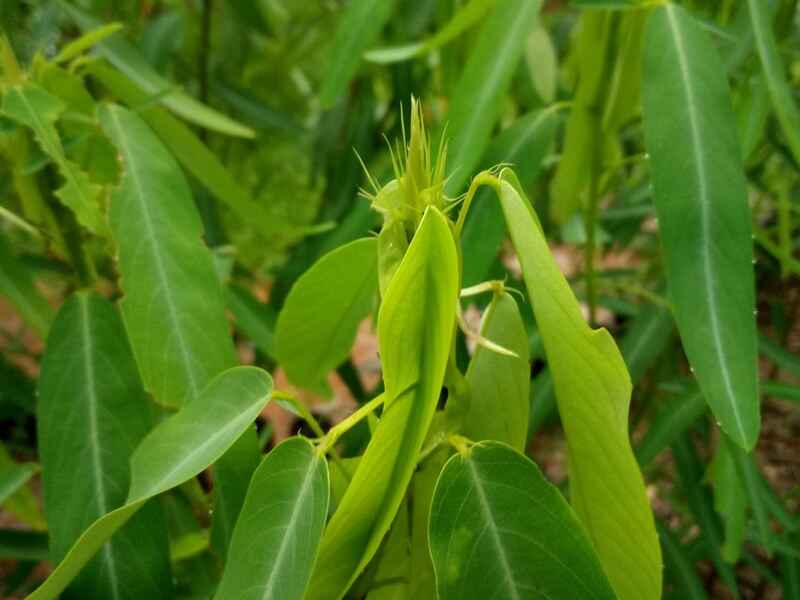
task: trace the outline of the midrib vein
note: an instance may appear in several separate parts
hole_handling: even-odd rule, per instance
[[[509,591],[511,600],[521,600],[518,590],[516,589],[514,576],[504,547],[501,541],[488,500],[486,496],[482,481],[472,461],[468,459],[466,462],[470,474],[474,482],[481,510],[487,523],[493,543],[496,547],[501,566],[505,576],[504,580]]]
[[[102,458],[99,446],[99,435],[97,401],[95,386],[95,375],[93,361],[94,347],[92,339],[88,301],[86,297],[78,296],[81,311],[82,331],[84,355],[84,372],[86,379],[86,383],[89,435],[89,443],[94,485],[98,509],[102,516],[108,512],[106,501],[103,474]],[[102,554],[103,559],[107,564],[112,595],[115,599],[119,597],[119,593],[115,561],[110,541],[103,545]]]
[[[120,124],[115,110],[110,112],[119,133],[118,138],[128,162],[130,177],[136,192],[133,196],[137,198],[141,213],[144,217],[146,233],[153,257],[160,286],[164,291],[164,301],[167,307],[167,313],[178,342],[179,351],[191,393],[190,401],[197,397],[199,390],[186,343],[178,321],[176,309],[171,294],[168,280],[162,258],[157,248],[156,238],[153,229],[152,216],[145,200],[143,191],[138,178],[135,160],[127,141],[127,137]],[[164,402],[169,399],[160,399]]]
[[[745,433],[728,369],[725,349],[721,339],[720,326],[716,310],[717,302],[715,286],[712,280],[712,266],[710,260],[710,249],[711,237],[709,229],[710,217],[710,209],[706,179],[706,167],[703,159],[702,140],[695,104],[695,94],[690,77],[687,56],[683,38],[675,19],[674,8],[668,4],[665,9],[669,25],[674,39],[687,105],[694,158],[699,188],[702,228],[702,253],[703,281],[708,300],[709,309],[709,321],[714,344],[715,355],[719,364],[725,388],[740,435],[745,437]]]

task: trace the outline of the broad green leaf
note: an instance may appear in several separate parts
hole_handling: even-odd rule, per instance
[[[56,191],[56,196],[75,213],[78,222],[96,234],[103,234],[107,229],[100,205],[100,197],[101,187],[91,182],[87,173],[66,157],[55,122],[65,108],[61,101],[37,85],[31,82],[9,88],[3,96],[2,111],[9,117],[31,129],[42,151],[55,162],[64,181],[64,185]]]
[[[327,516],[329,493],[328,469],[326,461],[305,438],[296,437],[283,442],[270,452],[253,475],[244,505],[235,529],[228,555],[227,565],[215,598],[222,600],[233,598],[244,600],[302,600],[312,569]]]
[[[22,265],[12,251],[4,237],[0,235],[0,293],[9,300],[20,313],[27,324],[41,337],[45,337],[54,315],[52,307],[36,288],[32,273]]]
[[[495,298],[484,313],[480,333],[485,338],[515,353],[515,357],[502,355],[483,346],[478,346],[471,360],[465,376],[469,387],[469,411],[464,418],[463,433],[469,438],[475,440],[494,440],[506,443],[517,451],[523,452],[525,447],[528,421],[530,376],[528,335],[515,301],[509,294],[504,293]]]
[[[98,295],[80,292],[72,296],[61,308],[51,328],[42,365],[37,412],[39,450],[42,466],[43,495],[50,538],[50,556],[54,563],[61,561],[84,530],[97,519],[123,505],[130,478],[129,458],[151,427],[150,411],[121,319],[113,305]],[[168,598],[171,590],[168,549],[163,517],[158,504],[152,504],[108,542],[72,585],[67,597]]]
[[[578,302],[552,256],[538,220],[512,172],[504,168],[499,178],[479,176],[497,191],[512,241],[520,261],[523,275],[545,349],[560,416],[566,434],[569,458],[571,502],[588,533],[618,597],[623,600],[661,597],[661,557],[653,520],[642,477],[631,450],[628,433],[628,417],[631,383],[619,350],[607,330],[591,330],[584,320]]]
[[[361,0],[348,3],[339,19],[328,66],[319,96],[323,108],[330,108],[341,96],[357,70],[361,61],[363,52],[372,45],[393,13],[395,0]]]
[[[387,401],[382,416],[344,496],[327,527],[307,598],[311,600],[339,600],[374,555],[391,524],[404,496],[437,405],[444,376],[454,324],[458,290],[457,254],[450,227],[445,217],[435,207],[428,207],[403,260],[392,280],[383,301],[378,320],[378,332]]]
[[[644,437],[636,448],[636,456],[639,463],[644,468],[659,454],[669,446],[706,412],[706,403],[702,393],[695,389],[673,399],[665,403],[663,407],[653,418]]]
[[[275,349],[278,360],[292,382],[298,385],[311,387],[319,383],[348,356],[360,322],[372,310],[377,286],[377,251],[375,238],[364,238],[342,246],[324,256],[299,278],[292,288],[278,317],[275,336]]]
[[[122,33],[117,33],[97,43],[96,49],[122,73],[132,80],[150,96],[160,95],[159,102],[184,119],[204,128],[228,135],[249,138],[255,135],[253,130],[222,114],[198,101],[179,89],[175,84],[160,76],[134,45],[127,41]],[[89,32],[97,29],[102,24],[89,14],[63,0],[58,0],[57,4],[82,31]]]
[[[163,108],[153,104],[148,105],[149,96],[131,80],[120,73],[102,64],[93,64],[88,71],[100,80],[107,89],[133,109],[143,106],[147,108],[137,110],[137,114],[149,125],[172,154],[188,172],[192,175],[214,196],[227,205],[245,222],[267,237],[275,232],[266,210],[251,198],[249,192],[242,187],[220,161],[214,153],[192,132],[190,128]]]
[[[2,506],[6,501],[20,490],[40,469],[36,463],[13,463],[9,464],[0,464],[0,506]]]
[[[496,3],[493,12],[486,20],[470,53],[469,58],[452,96],[452,103],[448,116],[448,130],[454,134],[448,145],[448,172],[450,176],[445,186],[450,196],[458,195],[477,166],[489,142],[492,130],[498,118],[514,73],[523,53],[527,37],[537,26],[541,0],[504,0]]]
[[[542,161],[552,145],[557,125],[560,118],[554,107],[539,111],[535,111],[521,117],[492,140],[482,159],[484,168],[490,168],[502,163],[513,165],[524,186],[531,185],[539,176]],[[484,281],[498,253],[505,235],[502,211],[498,204],[482,197],[490,195],[490,190],[481,189],[467,218],[461,236],[462,253],[465,258],[462,275],[462,285],[466,287]]]
[[[136,114],[119,106],[110,105],[100,108],[100,121],[121,154],[123,174],[120,187],[112,194],[109,218],[113,236],[117,244],[124,296],[121,305],[126,327],[144,384],[157,401],[168,406],[179,406],[194,399],[211,379],[237,362],[225,315],[223,296],[211,254],[202,241],[202,225],[183,174],[173,158]],[[252,471],[257,466],[258,454],[254,431],[247,431],[234,450],[217,465],[218,484],[213,491],[219,508],[214,519],[215,533],[211,540],[220,541],[232,532]],[[223,554],[227,542],[217,548]]]
[[[794,93],[786,78],[786,73],[779,49],[771,25],[769,3],[764,0],[747,0],[747,7],[757,50],[763,70],[764,78],[774,109],[793,156],[796,164],[800,165],[800,113],[795,102]]]
[[[113,236],[117,244],[124,296],[121,305],[126,327],[145,386],[159,403],[175,406],[191,401],[214,375],[235,364],[236,360],[225,317],[220,283],[214,270],[211,254],[202,241],[202,225],[183,175],[176,162],[136,113],[110,104],[99,109],[101,123],[120,153],[123,173],[120,187],[112,194],[109,218]]]
[[[114,533],[119,530],[152,497],[184,483],[218,460],[242,435],[264,408],[272,391],[272,380],[266,372],[253,367],[234,367],[214,378],[194,401],[160,424],[145,437],[135,450],[130,461],[131,484],[125,504],[94,521],[81,535],[46,581],[30,596],[29,600],[50,600],[56,598]]]
[[[519,600],[526,598],[616,598],[587,535],[577,517],[558,490],[546,480],[534,462],[499,442],[481,442],[449,459],[438,480],[431,510],[430,527],[430,545],[436,574],[438,598],[442,600],[465,600],[495,597]]]
[[[751,449],[757,440],[760,422],[757,383],[757,357],[751,216],[749,210],[741,156],[725,73],[714,46],[700,26],[681,8],[671,3],[654,9],[646,30],[643,93],[645,136],[650,157],[657,212],[668,283],[680,336],[703,393],[723,430],[745,449]]]
[[[384,64],[404,61],[430,52],[446,44],[482,20],[488,11],[493,7],[495,0],[470,0],[458,10],[448,23],[432,36],[422,41],[399,46],[372,49],[364,54],[364,58],[372,62]]]

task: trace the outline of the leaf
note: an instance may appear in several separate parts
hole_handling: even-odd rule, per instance
[[[304,438],[294,437],[282,443],[270,452],[253,475],[243,509],[237,522],[228,556],[227,566],[215,598],[222,600],[230,598],[268,600],[302,600],[314,562],[327,515],[329,496],[329,485],[327,463],[315,450],[311,443]]]
[[[324,534],[318,561],[307,596],[308,600],[339,600],[373,556],[394,519],[414,470],[439,398],[452,336],[458,292],[457,254],[450,227],[445,217],[435,207],[428,207],[403,260],[388,288],[378,317],[378,332],[387,401],[381,419],[350,483]]]
[[[131,458],[131,484],[125,504],[96,520],[84,532],[45,582],[30,596],[28,600],[50,600],[56,598],[111,536],[118,530],[152,497],[184,483],[218,460],[242,435],[264,408],[272,391],[272,380],[266,372],[254,367],[234,367],[214,378],[196,399],[152,430],[137,447]]]
[[[470,0],[457,11],[444,27],[427,39],[417,42],[399,46],[379,48],[368,51],[363,55],[366,60],[380,64],[386,64],[398,62],[421,56],[446,44],[460,35],[483,19],[487,12],[493,7],[495,0]]]
[[[54,314],[52,307],[36,288],[35,283],[30,270],[25,268],[14,254],[3,236],[0,236],[0,293],[12,303],[26,322],[41,338],[45,338]]]
[[[147,61],[137,48],[125,39],[124,35],[117,33],[97,43],[97,50],[122,73],[133,81],[150,96],[160,95],[159,102],[184,119],[204,128],[231,136],[251,138],[255,135],[253,130],[224,115],[200,102],[178,89],[175,84],[161,77]],[[95,30],[103,24],[79,8],[63,0],[58,0],[57,4],[80,29],[85,33]]]
[[[128,78],[103,64],[93,64],[88,70],[91,74],[99,79],[108,90],[132,108],[136,109],[137,114],[149,125],[172,154],[190,174],[196,178],[214,197],[226,204],[245,222],[252,226],[264,236],[274,236],[274,230],[270,222],[270,217],[264,208],[256,202],[225,167],[213,152],[193,133],[191,129],[160,106],[147,103],[151,97]]]
[[[7,89],[3,97],[2,110],[9,117],[33,130],[35,138],[43,151],[55,162],[64,181],[64,185],[54,193],[69,208],[74,212],[78,222],[94,233],[100,235],[104,234],[107,228],[100,207],[100,193],[102,188],[89,180],[88,174],[66,157],[58,132],[53,124],[64,110],[64,106],[59,99],[51,95],[41,87],[31,82]]]
[[[618,597],[622,600],[661,597],[661,557],[653,520],[642,477],[631,450],[628,433],[628,414],[631,386],[624,362],[610,334],[605,329],[591,330],[585,322],[576,299],[550,252],[537,218],[512,172],[505,168],[498,178],[483,178],[497,191],[510,235],[522,267],[522,272],[545,349],[550,372],[553,378],[559,412],[566,434],[569,458],[571,502],[588,533]]]
[[[651,421],[644,437],[636,448],[636,456],[639,463],[642,467],[647,466],[659,454],[673,443],[701,416],[706,412],[706,402],[702,394],[697,390],[692,390],[667,402]]]
[[[528,335],[515,301],[508,293],[495,297],[484,313],[480,333],[485,338],[515,353],[518,356],[505,356],[481,346],[477,347],[465,375],[469,388],[469,411],[464,419],[463,434],[473,440],[497,440],[523,453],[526,442],[529,405],[530,372]]]
[[[237,363],[225,318],[221,288],[213,266],[211,254],[202,241],[202,224],[196,210],[187,184],[177,164],[139,117],[126,109],[110,105],[100,108],[99,115],[102,126],[120,152],[123,171],[120,187],[112,194],[109,218],[113,236],[117,244],[124,297],[121,304],[127,330],[145,387],[162,404],[179,406],[194,399],[212,376]]]
[[[32,487],[25,485],[32,475],[40,471],[40,465],[33,463],[24,463],[20,464],[15,462],[4,445],[0,443],[0,486],[0,506],[20,524],[25,525],[37,531],[43,531],[47,529],[47,524],[40,509],[40,495],[33,492]]]
[[[151,427],[149,407],[120,317],[111,303],[96,294],[78,293],[68,299],[57,315],[49,335],[40,378],[37,426],[42,473],[43,496],[50,538],[50,558],[55,563],[61,561],[84,530],[97,519],[123,504],[130,477],[129,458]],[[168,598],[171,588],[167,539],[160,507],[153,503],[138,517],[132,520],[107,543],[71,587],[69,597]]]
[[[800,164],[800,113],[795,103],[793,91],[786,79],[785,69],[771,25],[769,3],[759,0],[747,0],[747,6],[757,51],[763,70],[764,79],[777,117],[792,153],[796,164]]]
[[[430,544],[436,575],[438,596],[441,600],[498,597],[520,600],[524,598],[615,598],[590,541],[573,511],[555,487],[549,483],[531,460],[499,442],[481,442],[448,460],[438,480],[431,509]]]
[[[278,317],[275,336],[275,349],[278,360],[292,382],[305,387],[313,387],[348,357],[360,322],[371,311],[377,286],[377,251],[375,238],[364,238],[344,245],[325,255],[300,277],[293,286]]]
[[[81,54],[99,43],[108,37],[120,31],[125,26],[121,23],[113,22],[93,29],[76,39],[65,45],[51,61],[55,63],[67,62]]]
[[[676,597],[692,600],[707,600],[707,595],[698,577],[694,562],[687,554],[686,550],[680,543],[661,522],[656,522],[666,567],[672,582],[677,582],[680,587],[680,595]]]
[[[112,194],[109,218],[113,236],[117,243],[124,296],[121,305],[127,331],[145,387],[162,405],[177,406],[192,401],[213,377],[237,363],[225,313],[221,285],[214,268],[212,256],[201,240],[203,228],[186,182],[177,164],[139,117],[124,108],[108,104],[98,111],[101,124],[119,150],[123,164],[122,185]],[[212,540],[222,555],[245,495],[247,484],[259,460],[254,431],[243,436],[230,456],[224,457],[216,469],[218,482],[214,490],[218,510],[214,519]]]
[[[736,128],[725,73],[715,49],[705,33],[681,7],[671,4],[657,7],[650,16],[645,41],[643,96],[645,134],[653,177],[654,190],[668,284],[681,339],[700,386],[721,428],[746,450],[754,447],[759,431],[759,403],[757,385],[757,355],[751,219]]]
[[[365,49],[372,45],[393,13],[396,0],[361,0],[356,2],[348,2],[339,20],[330,53],[331,55],[319,95],[320,102],[323,108],[331,108],[343,93],[357,70]]]
[[[492,130],[499,116],[503,101],[510,86],[513,75],[522,56],[528,34],[536,29],[541,0],[504,0],[496,3],[493,11],[482,28],[453,94],[448,119],[448,129],[454,135],[448,146],[449,177],[446,186],[449,196],[455,196],[460,193],[474,171],[489,142]]]
[[[254,343],[256,347],[267,356],[274,359],[275,355],[274,346],[274,335],[277,318],[273,306],[269,304],[264,304],[259,301],[248,291],[238,285],[230,285],[226,292],[226,305],[233,314],[238,328]]]
[[[720,442],[715,453],[709,468],[714,491],[714,508],[724,524],[724,543],[722,547],[722,556],[727,562],[736,563],[740,558],[746,530],[748,503],[744,488],[736,472],[736,465],[731,454],[731,449],[723,438]]]
[[[4,504],[7,500],[24,487],[31,477],[39,471],[39,465],[35,463],[13,463],[9,465],[0,465],[0,506]]]

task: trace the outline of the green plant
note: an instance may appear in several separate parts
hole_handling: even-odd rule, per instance
[[[796,433],[798,293],[798,117],[794,94],[800,38],[787,24],[799,13],[796,0],[677,2],[638,0],[356,0],[324,3],[50,0],[0,5],[0,317],[0,505],[14,527],[0,527],[0,558],[14,559],[0,593],[33,598],[400,599],[523,598],[800,597],[797,502],[791,455],[775,448]],[[377,333],[377,352],[362,360],[367,329]],[[343,394],[355,401],[350,411],[337,415]]]

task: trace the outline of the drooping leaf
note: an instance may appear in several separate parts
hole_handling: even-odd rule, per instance
[[[375,238],[364,238],[342,246],[324,256],[299,278],[292,288],[278,317],[275,338],[275,349],[278,360],[294,384],[312,387],[321,381],[349,355],[359,323],[372,309],[377,286],[377,251]]]
[[[528,335],[515,301],[509,294],[505,293],[494,299],[484,314],[480,332],[483,337],[515,353],[518,356],[505,356],[481,346],[477,347],[465,375],[469,388],[469,411],[464,419],[463,434],[473,440],[493,440],[503,442],[520,452],[524,451],[527,433],[530,377]]]
[[[147,61],[138,49],[125,38],[124,34],[120,32],[106,38],[98,43],[96,47],[99,53],[107,59],[121,72],[133,81],[143,90],[152,96],[161,95],[159,102],[181,117],[204,128],[228,135],[249,138],[255,135],[253,130],[222,114],[193,98],[179,89],[175,84],[160,76],[157,72]],[[63,0],[58,0],[58,5],[82,31],[87,32],[97,29],[102,23],[76,6]]]
[[[549,483],[531,460],[499,442],[481,442],[450,459],[439,477],[431,509],[430,530],[430,546],[436,572],[438,598],[442,600],[462,600],[498,597],[520,600],[524,598],[616,598],[587,535],[575,514],[557,489]]]
[[[511,79],[522,56],[528,34],[536,28],[541,0],[505,0],[496,3],[492,13],[486,20],[471,51],[470,56],[452,96],[453,100],[448,116],[448,130],[454,134],[448,145],[448,172],[450,176],[445,186],[452,197],[462,192],[488,145],[492,130],[499,116],[503,100],[511,83]]]
[[[448,23],[432,36],[424,40],[399,46],[376,48],[365,53],[364,57],[370,61],[381,64],[399,62],[423,55],[446,44],[482,20],[486,13],[493,7],[495,0],[470,0],[455,13]]]
[[[295,437],[283,442],[270,452],[253,475],[245,502],[234,532],[225,572],[215,597],[221,600],[230,598],[268,600],[302,600],[311,572],[327,515],[329,492],[327,463],[306,439]]]
[[[650,16],[646,34],[643,91],[645,137],[650,155],[656,204],[669,289],[682,342],[705,397],[723,430],[745,449],[753,448],[759,432],[759,403],[757,385],[757,344],[754,311],[755,300],[752,258],[751,221],[741,157],[725,73],[714,46],[700,26],[679,6],[668,4],[656,8]]]
[[[387,401],[381,418],[344,496],[326,529],[307,598],[311,600],[339,600],[373,556],[393,521],[417,462],[418,456],[435,411],[443,380],[455,318],[458,289],[457,253],[447,219],[434,207],[428,207],[403,260],[392,280],[383,301],[378,320],[378,330]]]
[[[793,156],[796,164],[800,165],[800,112],[797,107],[792,89],[787,81],[784,66],[771,24],[769,3],[762,0],[747,0],[747,7],[756,47],[761,63],[765,82],[776,114]]]
[[[328,68],[319,94],[321,103],[324,108],[330,108],[339,99],[357,70],[364,51],[372,45],[391,16],[394,9],[395,0],[363,0],[348,3],[340,19],[333,42]]]
[[[272,380],[266,372],[253,367],[234,367],[214,378],[194,401],[151,431],[136,448],[130,460],[131,484],[125,504],[94,521],[81,535],[46,581],[30,596],[29,600],[51,600],[57,597],[112,535],[116,532],[152,497],[173,488],[190,479],[219,459],[238,440],[264,408],[272,391]]]
[[[56,193],[60,200],[75,213],[77,221],[96,234],[104,234],[107,228],[100,204],[100,186],[91,182],[87,173],[66,157],[59,134],[54,124],[65,108],[61,101],[37,85],[31,82],[9,88],[3,96],[2,111],[12,119],[30,128],[43,152],[55,162],[65,183]]]
[[[37,412],[39,449],[42,465],[43,495],[50,539],[50,556],[54,563],[61,561],[84,530],[96,520],[124,503],[130,477],[129,458],[151,427],[149,407],[120,316],[112,304],[96,294],[77,293],[63,305],[52,327],[42,365]],[[98,554],[82,572],[64,597],[77,598],[108,596],[115,598],[169,598],[171,582],[167,539],[160,507],[152,503],[104,545]]]
[[[499,178],[480,176],[497,191],[512,241],[516,250],[546,353],[560,415],[567,439],[570,470],[570,496],[573,507],[586,528],[606,573],[620,599],[660,598],[661,590],[661,557],[653,520],[642,477],[631,450],[628,432],[628,413],[631,390],[630,380],[618,348],[606,329],[592,330],[585,322],[576,299],[550,252],[537,218],[512,172],[504,168]]]
[[[0,294],[10,300],[26,322],[43,339],[46,335],[54,315],[54,311],[47,301],[36,288],[31,272],[22,265],[14,254],[3,236],[0,236]]]

